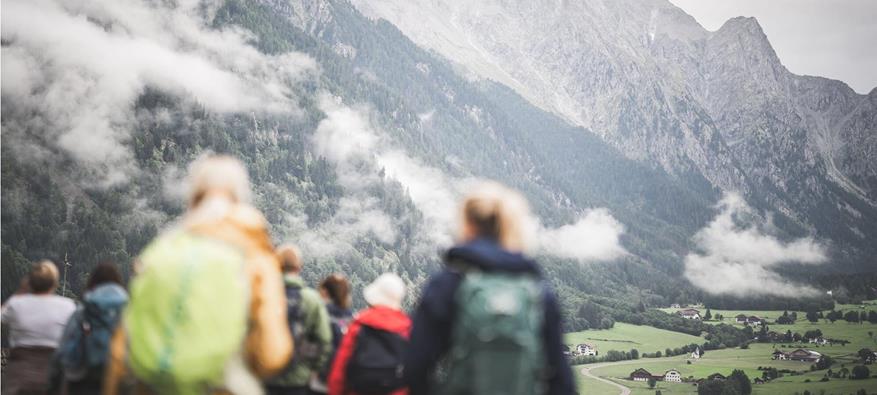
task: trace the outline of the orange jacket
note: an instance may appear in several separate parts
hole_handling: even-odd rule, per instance
[[[249,326],[242,353],[250,371],[260,378],[267,378],[277,373],[285,367],[293,352],[293,345],[286,318],[286,302],[279,262],[267,232],[267,223],[261,213],[251,207],[220,202],[205,201],[185,217],[180,225],[187,231],[225,241],[241,249],[244,253],[246,261],[246,272],[250,285]],[[116,394],[121,381],[125,375],[126,335],[122,325],[111,340],[110,355],[104,387],[104,394]]]

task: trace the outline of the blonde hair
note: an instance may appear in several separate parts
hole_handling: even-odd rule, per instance
[[[250,185],[247,171],[243,163],[239,160],[230,156],[207,154],[201,156],[190,164],[187,177],[189,204],[190,208],[198,206],[207,194],[213,192],[224,192],[235,202],[245,203],[249,201],[250,195]]]
[[[59,273],[57,268],[54,263],[48,260],[43,260],[32,265],[31,270],[28,276],[28,281],[31,292],[38,294],[48,293],[52,291],[57,287],[59,278]]]
[[[461,209],[462,224],[468,224],[479,236],[491,238],[497,241],[500,246],[509,251],[522,252],[526,249],[528,242],[526,228],[530,215],[527,201],[520,193],[495,182],[485,182],[477,187],[465,197]]]
[[[301,255],[299,249],[292,245],[283,245],[277,248],[276,252],[281,264],[281,268],[283,272],[299,272],[302,268]]]

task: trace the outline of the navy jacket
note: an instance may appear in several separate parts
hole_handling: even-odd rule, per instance
[[[455,306],[454,297],[463,275],[448,265],[443,270],[432,277],[425,288],[419,305],[414,315],[409,347],[405,363],[405,378],[409,385],[411,395],[430,394],[431,375],[442,356],[450,348],[451,332],[455,315]],[[502,249],[493,240],[479,239],[450,249],[445,256],[445,262],[463,262],[486,272],[496,272],[531,273],[541,277],[540,271],[536,263],[517,253],[511,253]],[[544,305],[545,316],[543,332],[544,345],[550,374],[548,385],[548,394],[576,394],[571,370],[562,352],[562,340],[561,315],[555,295],[546,285]]]

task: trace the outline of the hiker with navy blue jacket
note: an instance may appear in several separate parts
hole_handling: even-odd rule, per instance
[[[556,297],[543,279],[538,265],[523,255],[523,231],[528,214],[526,202],[519,194],[498,184],[490,183],[480,187],[464,200],[461,243],[447,251],[443,270],[431,278],[425,288],[414,316],[409,348],[405,363],[405,377],[412,395],[423,394],[575,394],[571,369],[562,353],[561,317]]]

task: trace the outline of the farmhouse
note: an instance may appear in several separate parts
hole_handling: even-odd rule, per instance
[[[598,355],[598,353],[595,346],[588,344],[583,344],[585,343],[581,344],[576,345],[576,352],[578,355],[593,356]]]
[[[816,337],[818,338],[813,338],[809,339],[809,343],[812,344],[822,345],[826,345],[828,342],[825,338],[821,337]]]
[[[675,370],[670,370],[666,371],[663,377],[663,381],[672,382],[680,382],[682,381],[682,377],[679,371]]]
[[[822,354],[818,352],[806,349],[798,349],[788,353],[788,360],[807,362],[816,362],[821,358]]]
[[[671,308],[675,308],[677,309],[681,308],[680,304],[676,303],[670,305]]]
[[[646,370],[642,368],[638,368],[630,374],[630,380],[637,381],[647,381],[651,378],[653,377],[651,373]]]
[[[698,310],[694,309],[683,309],[685,310],[681,310],[677,311],[677,314],[681,316],[682,318],[699,320],[701,317]]]
[[[750,325],[762,325],[763,319],[757,316],[747,316],[744,314],[738,314],[735,318],[737,324]]]

